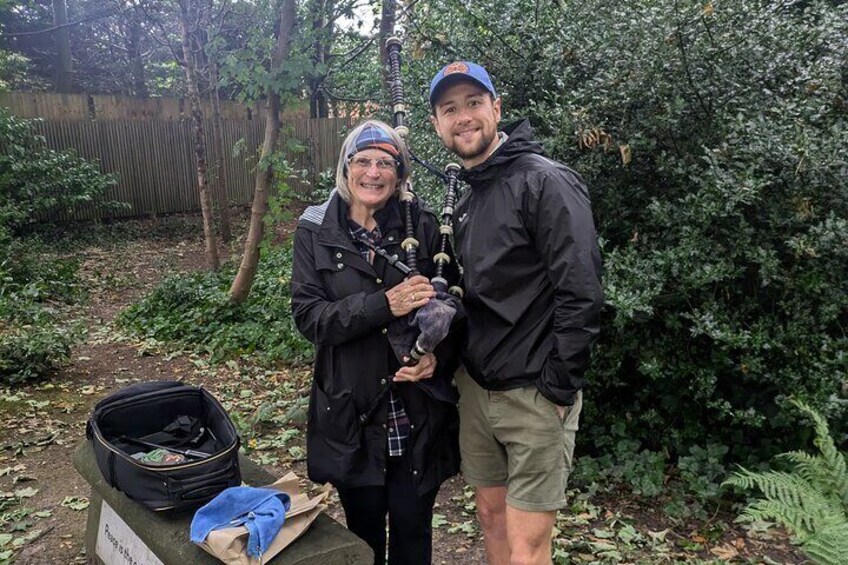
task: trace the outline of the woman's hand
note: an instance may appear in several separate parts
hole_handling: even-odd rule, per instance
[[[385,292],[391,312],[396,317],[404,316],[413,310],[426,304],[436,294],[434,288],[425,276],[417,275],[403,281],[403,282]]]
[[[435,356],[431,353],[426,353],[415,366],[409,367],[405,366],[400,368],[395,374],[393,378],[393,382],[415,382],[424,379],[428,379],[433,376],[437,362]]]

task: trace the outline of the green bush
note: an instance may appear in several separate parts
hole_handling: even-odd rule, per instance
[[[116,182],[112,176],[101,174],[96,166],[79,158],[72,151],[59,152],[48,149],[43,137],[35,135],[31,121],[12,117],[5,108],[0,108],[0,213],[0,383],[13,384],[44,377],[66,360],[78,332],[64,320],[60,306],[79,297],[80,291],[76,276],[78,267],[74,261],[49,258],[48,247],[30,234],[36,226],[43,226],[53,215],[87,205],[119,206],[104,200],[105,191]]]
[[[81,294],[77,282],[77,265],[74,261],[44,260],[45,251],[34,239],[24,242],[12,240],[0,241],[0,382],[7,384],[19,384],[26,381],[43,378],[66,361],[78,333],[64,321],[58,307],[61,303],[75,300]]]
[[[71,212],[78,208],[86,206],[108,208],[126,207],[125,204],[105,200],[107,190],[117,182],[114,176],[103,174],[96,165],[78,157],[73,150],[57,151],[48,148],[44,137],[36,134],[33,127],[33,120],[21,119],[10,114],[6,108],[0,108],[0,147],[3,151],[0,155],[0,225],[12,236],[30,229],[37,223],[49,220],[58,213]]]
[[[71,347],[79,333],[65,322],[59,310],[59,305],[79,299],[81,293],[77,279],[77,263],[71,260],[45,259],[47,251],[38,240],[31,238],[24,240],[3,237],[0,227],[0,383],[15,384],[43,378],[67,360]]]
[[[726,459],[766,458],[800,437],[785,399],[794,394],[807,399],[841,427],[848,421],[843,383],[848,382],[848,293],[845,285],[848,243],[848,6],[844,2],[794,1],[777,3],[745,0],[729,3],[658,1],[614,4],[600,1],[535,3],[519,0],[507,7],[493,0],[473,4],[445,0],[418,7],[406,45],[419,56],[408,61],[412,84],[424,84],[445,61],[472,57],[487,66],[501,89],[508,116],[529,116],[548,151],[583,174],[592,193],[605,264],[604,281],[607,306],[589,380],[584,443],[593,451],[620,426],[645,449],[669,451],[672,460],[708,443],[731,446]],[[420,136],[429,129],[421,103],[410,128]],[[432,134],[414,144],[441,160]]]
[[[23,306],[17,302],[22,298],[18,295],[12,298],[0,297],[0,383],[16,385],[31,380],[42,379],[68,359],[70,348],[76,339],[75,332],[66,326],[54,312],[35,302],[30,302]]]
[[[116,321],[122,327],[139,336],[181,344],[196,350],[210,353],[213,361],[253,354],[267,361],[305,362],[311,359],[312,346],[299,334],[291,317],[290,306],[289,275],[291,271],[291,249],[268,247],[263,254],[251,293],[245,302],[236,305],[229,299],[228,290],[235,274],[235,265],[229,264],[217,272],[195,273],[173,277],[166,280],[140,301],[119,314]]]

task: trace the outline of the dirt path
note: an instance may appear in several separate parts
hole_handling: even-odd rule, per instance
[[[116,314],[167,275],[203,268],[203,242],[178,235],[145,239],[80,250],[83,277],[91,293],[90,300],[76,311],[88,330],[86,340],[73,349],[71,362],[47,383],[0,391],[0,446],[0,481],[3,536],[0,551],[14,549],[13,561],[22,564],[85,564],[84,536],[88,487],[70,464],[73,450],[84,437],[84,425],[95,402],[107,394],[135,381],[177,379],[207,386],[237,417],[250,420],[263,404],[278,397],[281,389],[301,396],[308,385],[309,368],[256,368],[233,363],[212,367],[196,356],[159,352],[149,344],[120,338],[109,325]],[[572,511],[560,519],[556,546],[571,556],[569,563],[654,563],[687,562],[697,559],[743,563],[799,563],[800,557],[786,542],[785,535],[765,527],[762,532],[746,531],[730,523],[733,517],[723,514],[706,523],[673,523],[658,507],[638,505],[626,498],[577,497]],[[437,501],[434,535],[434,564],[473,564],[485,562],[471,495],[458,477],[444,485]],[[304,477],[302,424],[285,430],[271,422],[257,420],[255,435],[247,440],[253,457],[279,476],[291,468]],[[328,511],[334,518],[344,521],[337,500]],[[140,225],[139,233],[156,232]],[[198,219],[189,217],[183,221],[196,224]],[[718,534],[709,527],[722,524]],[[232,250],[222,249],[223,257]]]

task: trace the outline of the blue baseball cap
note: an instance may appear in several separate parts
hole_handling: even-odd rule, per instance
[[[459,61],[448,64],[437,73],[431,81],[429,99],[431,107],[435,106],[437,100],[444,88],[462,81],[469,81],[476,84],[490,93],[494,98],[498,97],[488,72],[481,66],[475,63],[466,61]]]

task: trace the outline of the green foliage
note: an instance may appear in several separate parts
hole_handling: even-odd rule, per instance
[[[335,188],[335,176],[336,172],[334,168],[332,169],[327,169],[319,173],[317,182],[308,196],[308,201],[318,203],[326,201],[334,188]]]
[[[243,27],[250,32],[227,38],[220,37],[218,43],[208,49],[209,54],[217,56],[220,67],[220,86],[242,102],[250,103],[262,100],[270,89],[280,95],[283,106],[302,97],[306,76],[314,70],[315,63],[310,58],[314,36],[307,25],[299,22],[301,27],[297,28],[292,38],[291,50],[281,68],[271,69],[271,59],[276,47],[275,33],[279,26],[279,6],[277,2],[262,0],[250,6],[244,18],[251,23]]]
[[[114,203],[102,203],[105,192],[115,182],[113,177],[101,174],[95,165],[81,159],[71,152],[58,152],[47,148],[44,138],[35,134],[30,120],[19,119],[0,108],[0,193],[0,383],[15,384],[44,377],[66,359],[78,332],[63,321],[59,306],[63,303],[73,301],[79,294],[76,276],[77,265],[72,261],[49,258],[46,247],[35,238],[24,234],[45,225],[47,219],[58,213],[71,211],[81,206],[119,206]]]
[[[57,305],[78,298],[80,293],[76,280],[76,262],[57,260],[44,260],[45,250],[38,247],[37,241],[0,240],[0,383],[15,384],[44,377],[67,359],[71,345],[77,337],[78,332],[64,322]]]
[[[643,448],[669,451],[671,458],[687,454],[691,446],[711,443],[732,446],[727,458],[768,457],[799,437],[784,398],[801,394],[841,426],[848,421],[843,383],[848,381],[845,268],[848,263],[848,31],[848,4],[827,2],[682,2],[669,0],[612,4],[600,1],[552,3],[436,0],[414,6],[405,42],[410,93],[416,93],[446,61],[471,57],[487,66],[503,94],[506,119],[528,115],[549,152],[582,173],[591,191],[604,253],[606,304],[602,333],[589,377],[588,446],[619,425]],[[427,123],[424,97],[414,101],[412,146],[425,158],[446,162]]]
[[[579,457],[574,473],[574,479],[580,484],[601,483],[608,489],[616,486],[625,485],[635,494],[648,497],[658,496],[664,489],[667,458],[663,453],[639,449],[639,442],[623,438],[606,446],[601,456],[593,457],[588,455]]]
[[[13,385],[43,378],[67,360],[70,353],[70,346],[75,340],[74,334],[55,319],[51,312],[39,308],[34,310],[38,315],[27,323],[16,323],[0,319],[0,382]],[[0,312],[7,313],[10,309],[7,299],[3,298],[0,301]]]
[[[729,450],[727,446],[715,444],[709,444],[704,448],[696,445],[689,448],[689,455],[679,457],[677,465],[681,478],[686,485],[687,491],[696,497],[699,502],[717,498],[720,493],[721,481],[727,476],[727,470],[724,463],[727,454]]]
[[[793,466],[790,472],[780,471],[755,472],[743,468],[724,483],[747,490],[758,489],[765,497],[748,504],[740,518],[744,521],[776,520],[786,526],[799,540],[803,549],[815,563],[826,565],[844,563],[848,550],[848,466],[845,454],[839,452],[830,433],[827,422],[821,415],[804,403],[793,400],[792,404],[812,419],[815,429],[815,444],[819,451],[815,456],[801,450],[783,454],[778,457]]]
[[[10,90],[21,86],[25,86],[27,82],[27,73],[26,73],[28,61],[26,57],[18,53],[10,51],[4,49],[0,49],[0,90]]]
[[[299,335],[291,316],[289,282],[288,277],[291,271],[291,249],[287,248],[269,248],[263,253],[250,295],[243,303],[237,305],[230,300],[228,291],[237,267],[231,264],[214,273],[196,273],[169,278],[159,285],[147,296],[117,316],[117,324],[136,335],[185,345],[210,354],[213,361],[253,354],[267,361],[303,362],[311,359],[312,346]]]
[[[80,158],[72,151],[55,151],[47,147],[43,136],[36,135],[31,120],[21,119],[9,114],[5,108],[0,108],[0,146],[4,150],[0,157],[0,230],[11,235],[22,233],[32,228],[35,224],[59,213],[70,212],[85,206],[115,208],[126,205],[105,200],[106,191],[116,183],[114,176],[101,173],[96,165]]]
[[[263,219],[265,230],[265,236],[260,248],[263,253],[270,251],[270,247],[275,243],[275,226],[290,224],[293,217],[293,204],[296,194],[292,188],[291,180],[299,178],[306,182],[307,170],[296,171],[288,161],[283,152],[278,150],[271,154],[269,159],[273,172],[272,184],[268,200],[268,209]],[[304,147],[299,141],[287,136],[286,139],[288,152],[297,153],[304,151]]]

